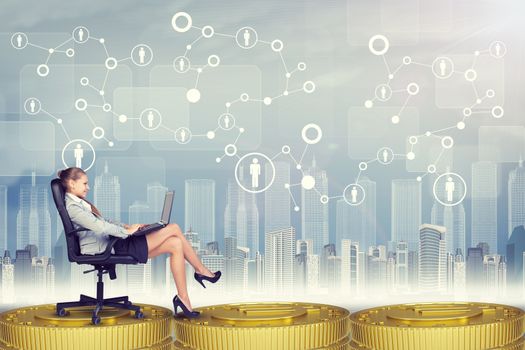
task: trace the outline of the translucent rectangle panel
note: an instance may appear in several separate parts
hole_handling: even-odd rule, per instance
[[[0,175],[5,176],[30,176],[32,171],[35,171],[36,175],[43,176],[48,176],[53,174],[56,170],[55,161],[55,126],[50,122],[14,122],[0,121],[0,165]]]

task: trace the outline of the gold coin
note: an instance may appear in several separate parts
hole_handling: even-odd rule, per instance
[[[498,348],[519,340],[523,333],[524,325],[524,312],[516,307],[495,304],[481,303],[458,303],[427,303],[394,305],[362,310],[351,315],[352,336],[355,343],[369,348],[385,350],[474,350]]]
[[[201,313],[200,317],[193,319],[189,319],[181,317],[175,318],[175,337],[180,346],[205,350],[225,349],[232,350],[301,350],[329,348],[345,339],[349,333],[349,312],[345,309],[329,305],[302,303],[249,303],[220,305],[198,308]]]
[[[347,337],[336,344],[326,347],[314,349],[310,349],[313,350],[352,350],[350,339],[351,338]],[[174,345],[174,350],[195,350],[195,348],[189,347],[184,345],[177,341],[175,341],[173,345]]]
[[[104,308],[101,312],[102,323],[96,326],[91,324],[91,314],[94,307],[81,307],[68,309],[68,315],[60,318],[55,312],[55,305],[40,305],[11,310],[0,314],[0,349],[10,349],[71,350],[114,349],[118,350],[148,348],[165,349],[167,342],[171,343],[171,338],[173,314],[171,310],[156,306],[135,304],[140,306],[144,315],[144,319],[135,319],[132,311],[112,308]]]

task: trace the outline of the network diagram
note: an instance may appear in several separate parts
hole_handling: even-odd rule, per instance
[[[162,115],[154,105],[144,109],[137,116],[118,113],[107,99],[106,86],[112,72],[121,64],[130,62],[138,67],[149,66],[153,60],[153,50],[149,45],[141,43],[134,46],[127,57],[117,58],[111,55],[104,38],[93,37],[86,26],[74,27],[70,38],[54,47],[47,48],[31,42],[26,33],[18,32],[11,35],[11,44],[16,51],[32,47],[48,53],[45,61],[37,66],[36,74],[44,80],[50,73],[49,63],[54,55],[62,54],[71,59],[76,54],[72,44],[83,45],[89,42],[96,42],[101,45],[106,56],[104,62],[105,76],[101,85],[95,86],[88,76],[82,76],[78,82],[81,86],[95,91],[100,97],[100,103],[92,102],[82,97],[75,98],[74,107],[76,111],[83,112],[92,125],[91,138],[72,138],[64,126],[62,120],[46,109],[39,99],[33,95],[24,99],[23,108],[29,116],[43,114],[53,119],[62,129],[68,141],[62,149],[62,161],[65,167],[76,166],[89,170],[95,163],[95,149],[92,144],[94,140],[104,140],[110,148],[116,143],[107,137],[105,129],[96,123],[90,113],[90,109],[99,109],[117,119],[120,124],[136,123],[149,133],[161,128],[171,133],[174,141],[182,145],[190,143],[192,139],[200,137],[213,140],[218,132],[235,132],[235,140],[225,145],[221,156],[216,157],[216,163],[221,163],[225,157],[236,159],[234,174],[239,187],[250,193],[262,193],[273,185],[276,170],[273,160],[280,156],[288,156],[301,174],[301,182],[292,184],[286,182],[285,187],[292,199],[295,211],[301,211],[292,193],[292,188],[299,186],[308,191],[316,191],[321,203],[326,205],[331,199],[342,198],[349,206],[360,206],[366,198],[366,191],[360,183],[361,174],[373,163],[388,165],[395,160],[414,160],[416,156],[415,147],[422,138],[431,137],[440,139],[441,151],[436,159],[427,165],[427,171],[416,178],[420,183],[426,175],[438,173],[437,166],[445,152],[453,148],[455,140],[444,132],[455,129],[462,130],[466,128],[468,120],[475,114],[487,113],[496,118],[504,117],[503,106],[495,105],[488,109],[479,107],[485,99],[492,99],[496,94],[492,88],[480,94],[475,83],[477,78],[476,61],[480,55],[489,55],[495,59],[502,59],[508,50],[502,41],[492,42],[488,49],[474,52],[471,67],[463,72],[455,69],[454,62],[449,56],[436,57],[431,64],[418,62],[409,56],[403,57],[401,64],[394,69],[390,67],[385,57],[390,45],[387,37],[379,34],[370,38],[368,48],[373,55],[381,57],[387,74],[386,82],[376,85],[373,98],[364,101],[364,108],[371,109],[377,104],[388,102],[394,94],[406,94],[405,101],[397,113],[390,118],[392,124],[399,124],[409,100],[420,93],[420,85],[416,82],[410,82],[404,89],[393,89],[393,82],[400,72],[410,66],[420,66],[428,68],[436,79],[445,80],[460,73],[472,86],[475,96],[474,102],[462,109],[460,120],[454,125],[408,137],[409,152],[399,153],[386,146],[379,149],[375,158],[360,162],[355,180],[346,186],[341,195],[331,196],[318,190],[315,177],[303,171],[302,162],[309,146],[319,143],[322,138],[322,130],[317,124],[309,123],[302,128],[301,136],[306,146],[298,159],[293,156],[289,145],[283,145],[279,153],[271,157],[257,151],[239,155],[237,144],[245,129],[236,121],[235,106],[240,103],[256,103],[268,106],[280,98],[301,92],[311,95],[317,87],[313,81],[307,80],[299,87],[292,88],[292,78],[298,72],[306,71],[306,62],[299,62],[292,67],[286,61],[283,55],[284,43],[278,39],[271,41],[261,40],[254,28],[248,26],[240,28],[233,34],[216,32],[210,24],[202,27],[194,26],[192,17],[187,12],[178,12],[172,17],[171,26],[175,32],[183,34],[195,30],[200,34],[186,45],[184,53],[174,58],[171,65],[176,74],[195,74],[194,84],[187,89],[185,97],[188,103],[195,104],[201,102],[200,77],[208,70],[218,67],[221,63],[221,57],[215,53],[208,55],[206,65],[195,65],[191,56],[192,51],[201,41],[211,39],[230,40],[242,50],[249,50],[258,45],[268,46],[278,56],[285,74],[285,88],[274,95],[252,96],[245,93],[224,103],[225,109],[217,113],[216,125],[203,134],[193,133],[190,127],[184,126],[173,128],[164,125]],[[467,189],[465,181],[459,174],[448,171],[439,175],[433,186],[436,200],[447,207],[457,205],[465,198]]]

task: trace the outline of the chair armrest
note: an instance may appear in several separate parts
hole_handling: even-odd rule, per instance
[[[97,255],[100,259],[104,259],[104,260],[108,259],[111,255],[111,252],[114,246],[118,240],[122,239],[122,238],[111,236],[110,240],[108,243],[106,248],[104,252],[99,255]]]

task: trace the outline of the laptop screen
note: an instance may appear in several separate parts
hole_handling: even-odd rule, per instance
[[[161,219],[162,222],[167,224],[170,220],[171,213],[174,196],[174,191],[168,191],[166,194]]]

